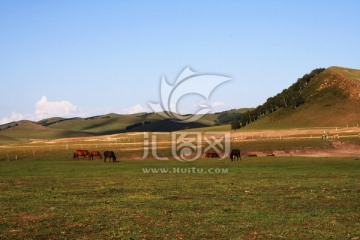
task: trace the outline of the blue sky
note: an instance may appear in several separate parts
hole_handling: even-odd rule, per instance
[[[203,99],[198,96],[184,97],[178,105],[182,112],[194,112],[200,103],[207,102],[216,111],[246,107],[255,107],[293,83],[300,77],[317,67],[341,66],[360,69],[360,1],[199,1],[55,1],[15,0],[11,1],[0,1],[0,79],[1,83],[0,108],[0,124],[21,119],[37,120],[55,116],[68,117],[79,116],[84,117],[113,112],[118,113],[131,113],[139,111],[150,111],[147,103],[160,101],[160,80],[163,75],[172,84],[187,65],[197,74],[214,74],[228,76],[232,79],[214,90],[209,99]]]

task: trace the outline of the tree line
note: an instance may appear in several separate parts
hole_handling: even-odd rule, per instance
[[[238,129],[247,125],[255,121],[261,117],[265,115],[269,114],[282,108],[296,108],[305,103],[305,100],[301,93],[302,91],[314,77],[321,73],[326,68],[319,68],[314,70],[300,78],[293,84],[289,88],[285,89],[280,93],[272,97],[268,98],[266,102],[252,110],[242,114],[235,119],[231,120],[231,129]]]

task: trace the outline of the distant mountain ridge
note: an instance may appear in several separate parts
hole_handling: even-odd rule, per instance
[[[360,122],[360,70],[338,67],[331,67],[326,69],[316,69],[300,78],[288,88],[270,98],[263,104],[255,108],[234,109],[217,113],[203,115],[198,121],[190,123],[181,123],[164,118],[157,113],[141,113],[126,115],[113,113],[85,118],[62,118],[58,117],[45,119],[36,122],[25,120],[0,125],[0,142],[10,142],[22,139],[35,139],[58,138],[104,135],[126,132],[159,131],[167,132],[194,128],[215,126],[229,124],[236,120],[246,129],[267,129],[313,127],[357,126]]]
[[[57,117],[45,119],[36,122],[27,120],[23,120],[2,125],[0,125],[0,138],[6,139],[11,138],[12,140],[17,139],[56,138],[77,137],[103,135],[127,132],[152,131],[166,132],[218,125],[225,123],[249,109],[240,110],[231,110],[223,112],[203,115],[198,121],[187,123],[179,123],[170,119],[166,119],[157,113],[141,113],[126,115],[113,113],[85,118],[76,117],[74,118],[63,118]]]

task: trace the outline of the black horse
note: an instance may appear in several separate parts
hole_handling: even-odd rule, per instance
[[[241,161],[241,157],[240,150],[238,149],[232,149],[231,154],[230,152],[230,157],[231,161],[235,161],[235,157],[238,162],[239,158]]]
[[[113,151],[105,151],[104,154],[104,162],[106,162],[106,159],[109,158],[109,163],[111,159],[113,162],[116,162],[116,157]]]

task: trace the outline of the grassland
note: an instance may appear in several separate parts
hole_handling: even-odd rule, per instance
[[[232,162],[228,160],[205,159],[184,163],[173,160],[166,161],[152,160],[134,160],[126,159],[116,163],[105,163],[101,161],[73,161],[71,157],[72,150],[61,144],[55,145],[43,144],[41,148],[29,148],[13,146],[0,148],[0,239],[195,239],[350,239],[360,237],[360,158],[328,158],[272,157],[244,158],[242,161]],[[260,141],[247,147],[250,148],[279,147],[268,141]],[[206,173],[211,170],[226,169],[225,173]],[[287,147],[299,143],[288,140]],[[18,160],[13,159],[14,154],[18,154]],[[157,171],[169,171],[166,173],[154,173]],[[315,143],[305,142],[303,146]],[[83,140],[76,144],[86,144]],[[140,154],[139,149],[133,153]],[[192,172],[195,166],[196,172]]]

